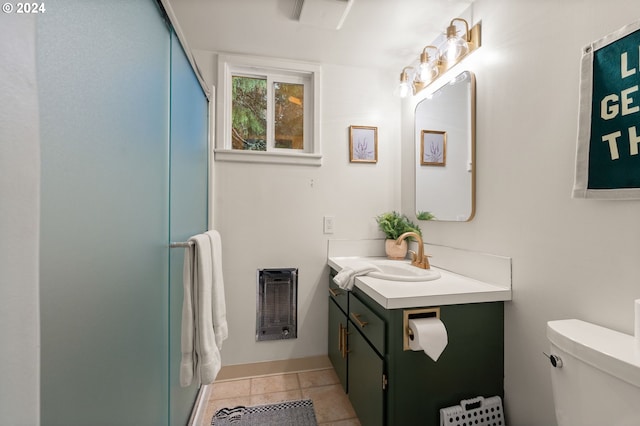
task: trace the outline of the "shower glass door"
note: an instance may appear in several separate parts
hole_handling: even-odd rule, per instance
[[[170,173],[170,240],[180,242],[187,241],[189,237],[207,231],[207,225],[208,129],[208,105],[207,100],[175,34],[172,31],[171,44],[171,92]],[[197,383],[193,383],[187,388],[181,388],[179,378],[181,351],[181,317],[183,294],[182,280],[184,248],[173,248],[170,253],[170,280],[169,284],[170,302],[169,308],[170,322],[169,382],[170,390],[170,426],[186,425],[199,387]]]
[[[42,426],[131,425],[141,426],[186,425],[199,387],[180,388],[179,381],[183,249],[169,249],[169,241],[183,241],[207,229],[207,101],[173,31],[167,25],[155,1],[64,0],[50,6],[37,22],[37,60],[40,110],[41,148],[40,310],[41,316],[41,422]]]
[[[106,425],[168,425],[168,305],[169,141],[170,33],[155,1],[64,0],[51,3],[37,21],[37,57],[42,147],[40,287],[41,313],[41,425]]]

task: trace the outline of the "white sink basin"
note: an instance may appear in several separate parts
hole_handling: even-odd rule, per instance
[[[409,261],[383,259],[367,260],[381,270],[379,271],[368,272],[367,276],[375,278],[393,281],[402,281],[406,282],[427,281],[434,280],[440,278],[440,272],[429,269],[422,269],[412,265]]]

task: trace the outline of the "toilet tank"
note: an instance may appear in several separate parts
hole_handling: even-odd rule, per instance
[[[555,368],[551,366],[552,385],[558,426],[638,426],[640,422],[640,342],[632,336],[576,319],[552,321],[547,323],[547,335],[551,348],[551,354],[561,358],[562,365]]]

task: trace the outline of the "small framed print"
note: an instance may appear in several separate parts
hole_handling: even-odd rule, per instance
[[[349,127],[349,140],[350,162],[377,163],[377,127],[363,126],[352,126]]]
[[[421,135],[420,164],[428,166],[446,166],[446,142],[447,136],[445,131],[422,130]]]

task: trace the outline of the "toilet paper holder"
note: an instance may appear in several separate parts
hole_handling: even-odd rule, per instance
[[[403,350],[406,351],[411,350],[409,344],[413,334],[409,326],[409,320],[419,318],[427,318],[434,317],[440,319],[440,307],[434,307],[431,308],[407,309],[403,311]]]

